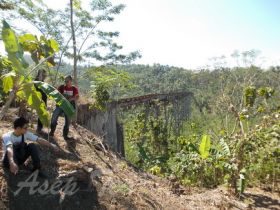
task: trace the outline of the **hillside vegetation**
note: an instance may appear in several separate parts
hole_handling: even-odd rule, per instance
[[[137,50],[123,54],[122,47],[116,42],[119,32],[101,30],[103,25],[112,21],[126,6],[122,4],[114,5],[108,0],[93,0],[87,8],[78,0],[70,0],[64,8],[52,9],[42,0],[22,0],[17,2],[13,1],[2,1],[0,5],[2,23],[1,32],[1,43],[5,48],[5,53],[0,54],[0,124],[1,134],[12,129],[12,122],[16,115],[29,118],[34,132],[35,119],[39,118],[45,129],[41,137],[56,144],[61,148],[60,152],[53,153],[43,146],[40,148],[42,161],[50,179],[36,184],[43,184],[34,192],[24,189],[18,196],[16,192],[23,181],[29,179],[30,161],[20,169],[20,173],[14,177],[8,170],[0,169],[0,209],[175,209],[279,209],[280,173],[280,66],[274,66],[265,69],[257,65],[261,59],[258,51],[254,50],[233,53],[229,59],[237,61],[228,65],[225,56],[212,59],[212,64],[195,70],[157,64],[151,65],[129,64],[142,56]],[[109,104],[117,105],[120,99],[128,100],[132,98],[162,95],[172,96],[177,93],[189,93],[187,97],[166,97],[163,101],[156,98],[130,106],[117,108],[116,115],[117,133],[123,136],[124,157],[109,150],[103,138],[77,124],[74,105],[86,104],[90,109],[95,109],[106,114],[111,111]],[[72,139],[67,139],[67,128],[63,134],[68,141],[62,140],[61,135],[63,121],[59,121],[59,131],[53,139],[48,136],[51,117],[55,104],[59,112],[72,121],[70,132]],[[28,34],[21,26],[13,27],[15,21],[23,19],[40,31],[39,35]],[[79,94],[63,94],[64,91],[57,91],[57,86],[67,83],[73,85],[79,88]],[[70,179],[78,186],[78,191],[69,196],[65,190]],[[45,189],[58,183],[58,192],[54,193]],[[48,96],[48,105],[43,100],[43,93]],[[42,80],[42,71],[48,77]],[[64,77],[70,73],[73,77]]]
[[[54,153],[47,148],[41,146],[40,150],[44,169],[50,177],[50,184],[60,180],[64,185],[68,178],[72,177],[74,182],[76,182],[79,189],[75,194],[71,195],[63,194],[63,186],[59,188],[61,193],[57,194],[48,193],[44,195],[37,192],[31,195],[28,192],[30,188],[25,188],[17,196],[13,195],[18,188],[17,184],[22,181],[26,180],[31,174],[28,170],[31,166],[30,160],[27,166],[21,167],[18,175],[14,176],[0,168],[0,209],[19,209],[23,210],[36,209],[68,209],[72,210],[81,209],[89,210],[94,209],[169,209],[266,209],[277,209],[279,206],[279,195],[256,188],[249,188],[240,200],[228,192],[224,186],[209,190],[202,188],[186,187],[182,186],[175,180],[166,180],[144,172],[134,167],[128,162],[110,151],[103,150],[98,137],[89,131],[79,126],[71,129],[71,134],[75,140],[71,142],[66,142],[60,137],[62,132],[57,132],[56,136],[53,141],[63,150],[59,153]],[[5,132],[10,130],[11,120],[15,117],[16,109],[10,109],[8,114],[0,124],[1,132]],[[61,131],[63,126],[63,120],[59,120],[58,130]],[[36,189],[44,183],[44,179],[39,179],[40,184],[34,189]],[[47,136],[40,136],[46,139]],[[32,123],[33,127],[36,122]]]

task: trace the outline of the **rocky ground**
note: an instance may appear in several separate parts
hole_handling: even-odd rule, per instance
[[[30,160],[26,166],[22,166],[18,175],[11,175],[9,171],[0,168],[0,209],[21,210],[31,210],[35,209],[48,210],[59,210],[63,209],[72,210],[81,209],[85,210],[100,209],[165,209],[169,210],[178,209],[280,209],[280,195],[276,192],[272,193],[258,188],[247,189],[245,195],[241,198],[237,198],[228,192],[226,188],[221,186],[215,189],[200,189],[191,187],[187,188],[181,186],[176,183],[146,173],[132,166],[125,160],[112,152],[108,151],[100,142],[101,140],[91,132],[80,126],[71,127],[70,135],[74,138],[67,143],[62,137],[63,118],[60,118],[58,128],[54,138],[49,139],[47,133],[47,128],[41,137],[49,140],[58,145],[62,149],[57,154],[46,147],[40,146],[41,157],[44,170],[49,177],[47,184],[44,184],[45,180],[38,178],[37,186],[35,192],[30,192],[30,188],[25,188],[17,194],[20,184],[27,180],[30,176],[29,168],[32,166]],[[16,110],[10,109],[6,118],[0,122],[0,128],[1,134],[11,129],[11,124],[12,120],[15,115]],[[72,195],[64,193],[70,178],[72,179],[71,183],[76,185],[77,192]],[[31,129],[35,130],[35,123]],[[57,189],[52,192],[51,189]],[[2,148],[0,154],[2,156]],[[53,186],[57,183],[57,187]]]

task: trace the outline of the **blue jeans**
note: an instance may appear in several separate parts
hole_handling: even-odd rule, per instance
[[[63,136],[66,137],[67,137],[69,132],[70,122],[71,122],[69,117],[65,114],[64,114],[63,110],[59,107],[57,106],[52,115],[51,122],[51,132],[53,135],[56,129],[57,123],[59,116],[61,116],[63,113],[65,120],[65,122],[63,130]]]

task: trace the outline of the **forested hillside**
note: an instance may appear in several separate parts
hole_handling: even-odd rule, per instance
[[[5,0],[0,2],[1,33],[0,38],[0,120],[3,166],[0,170],[0,209],[38,209],[41,204],[43,209],[241,209],[279,209],[280,173],[280,67],[276,62],[264,63],[260,50],[234,51],[231,55],[211,58],[206,65],[201,58],[212,51],[212,40],[218,39],[217,46],[228,52],[235,43],[231,38],[222,46],[223,39],[216,38],[213,32],[217,22],[207,25],[213,15],[201,14],[195,5],[192,12],[181,2],[185,14],[190,14],[191,19],[180,21],[178,1],[174,1],[177,11],[166,22],[176,17],[174,28],[166,29],[167,23],[162,20],[173,8],[169,0],[168,7],[151,9],[156,1],[146,2],[147,12],[140,20],[139,15],[125,27],[114,19],[125,10],[125,5],[118,1],[100,0],[70,0],[66,2],[58,1],[56,6],[48,0]],[[37,189],[37,194],[27,190],[18,196],[15,192],[36,170],[41,176],[43,185]],[[202,62],[194,68],[157,64],[157,60],[192,66],[192,58]],[[115,26],[121,29],[129,28],[128,33],[139,45],[131,44],[131,39],[122,39]],[[163,21],[143,29],[139,37],[132,31],[144,21],[147,26],[154,21]],[[67,194],[68,180],[80,188],[74,194]],[[57,182],[60,184],[58,192],[44,190]],[[237,47],[261,37],[263,32],[251,37]],[[190,21],[195,25],[193,33],[185,31]],[[126,21],[142,9],[136,7],[135,11],[121,20]],[[201,25],[195,13],[202,15],[205,22]],[[146,50],[144,54],[133,46],[143,46]],[[225,5],[216,2],[201,9],[210,8],[214,5]],[[169,40],[163,37],[178,33],[178,34]],[[156,36],[156,32],[163,28],[164,32]],[[233,15],[239,14],[237,10],[232,7]],[[129,1],[132,6],[140,1]],[[208,3],[185,1],[192,4]],[[215,6],[215,16],[220,12]],[[227,33],[222,27],[217,31]],[[200,33],[207,28],[210,32]],[[248,21],[245,17],[240,23]],[[270,36],[261,40],[270,40]],[[192,42],[197,43],[191,49]],[[42,158],[43,168],[39,163]],[[163,8],[167,11],[158,12]],[[186,38],[191,33],[192,38]]]
[[[147,114],[147,106],[141,106],[118,114],[124,125],[125,142],[127,158],[138,166],[157,175],[166,177],[173,176],[186,185],[197,185],[207,187],[211,187],[227,183],[235,186],[237,179],[244,188],[242,180],[246,180],[246,185],[251,186],[269,183],[269,188],[278,188],[279,172],[279,140],[277,140],[278,133],[279,91],[279,67],[273,67],[265,70],[253,65],[246,67],[237,67],[231,68],[221,67],[212,70],[206,69],[194,71],[173,67],[157,65],[150,66],[144,65],[128,65],[124,66],[114,66],[104,67],[103,71],[93,68],[87,72],[103,72],[102,75],[114,78],[115,74],[107,74],[113,71],[120,75],[124,75],[131,78],[127,83],[129,87],[126,92],[119,80],[114,81],[108,86],[104,78],[104,89],[107,93],[108,100],[117,100],[121,98],[144,95],[152,93],[168,93],[184,91],[192,91],[191,108],[188,118],[180,123],[179,133],[177,127],[171,126],[166,127],[166,123],[178,125],[173,121],[165,118],[161,102],[154,106],[160,106],[161,112],[159,116]],[[153,109],[152,104],[148,109]],[[175,112],[170,109],[170,113]]]

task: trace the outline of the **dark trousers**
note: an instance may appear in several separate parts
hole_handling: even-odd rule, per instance
[[[37,127],[37,131],[41,131],[43,127],[43,125],[39,118],[38,117]],[[47,108],[47,97],[43,91],[39,90],[40,91],[42,95],[42,99],[44,102]]]
[[[43,127],[43,125],[39,118],[38,117],[37,127],[37,131],[41,131]]]
[[[32,161],[33,165],[33,170],[39,169],[41,168],[40,163],[39,153],[37,148],[35,144],[33,143],[28,143],[30,144],[25,144],[24,148],[23,153],[19,151],[17,147],[13,146],[13,158],[14,162],[18,165],[21,165],[31,156]],[[3,160],[3,166],[9,168],[9,162],[7,152],[6,153]]]
[[[54,133],[56,129],[57,123],[59,116],[64,115],[65,121],[64,127],[63,130],[63,136],[66,137],[68,136],[70,124],[71,122],[69,117],[65,114],[64,114],[63,110],[59,107],[56,107],[56,108],[53,113],[52,115],[51,124],[51,133]]]

